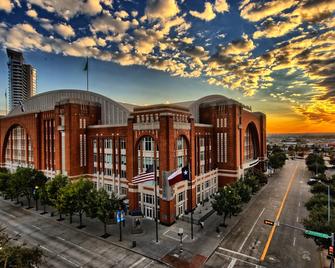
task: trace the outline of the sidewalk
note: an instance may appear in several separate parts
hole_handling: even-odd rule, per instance
[[[132,216],[126,216],[125,227],[122,223],[122,242],[119,241],[120,235],[119,224],[112,224],[107,226],[107,232],[111,235],[105,239],[100,237],[104,234],[103,224],[98,219],[94,219],[83,217],[83,225],[86,226],[79,231],[99,237],[116,245],[126,248],[150,258],[164,262],[174,267],[201,267],[216,249],[226,234],[230,232],[238,223],[242,215],[248,211],[248,207],[252,205],[254,201],[267,187],[266,184],[257,194],[253,196],[249,203],[244,205],[243,210],[239,215],[226,220],[228,227],[224,228],[220,227],[220,233],[217,233],[217,228],[222,221],[222,216],[219,216],[215,213],[211,214],[204,222],[204,229],[200,225],[194,224],[194,240],[191,239],[191,227],[189,222],[179,220],[171,226],[158,225],[159,242],[156,244],[155,227],[155,221],[144,218],[140,219],[143,232],[139,234],[131,234]],[[211,211],[210,207],[211,203],[207,202],[204,207],[199,206],[194,214],[196,219],[201,217]],[[74,214],[71,226],[67,215],[60,223],[75,228],[79,226],[79,216]],[[183,228],[183,252],[180,254],[180,238],[178,235],[179,228]],[[39,206],[39,211],[35,211],[35,208],[30,209],[31,212],[40,214],[43,206]],[[49,213],[39,216],[50,218],[50,211],[56,211],[52,209],[47,209]],[[56,221],[58,218],[58,213],[53,213],[56,215],[52,218]],[[26,207],[26,202],[22,197],[21,199],[24,203],[23,209]],[[133,241],[136,241],[136,247],[133,247]]]

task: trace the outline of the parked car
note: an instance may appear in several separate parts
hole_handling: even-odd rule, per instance
[[[314,178],[310,178],[307,183],[310,185],[313,185],[318,182],[318,180]]]

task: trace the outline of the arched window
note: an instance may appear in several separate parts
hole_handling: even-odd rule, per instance
[[[244,162],[251,161],[249,160],[256,159],[258,156],[258,140],[257,131],[256,127],[252,124],[249,124],[246,130],[244,137]]]
[[[34,167],[33,150],[30,136],[27,133],[23,127],[19,126],[15,126],[17,127],[12,128],[9,133],[5,151],[5,163],[7,167],[15,168],[19,166],[30,167]]]

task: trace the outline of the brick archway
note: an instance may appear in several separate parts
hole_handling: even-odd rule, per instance
[[[21,162],[29,166],[35,164],[34,159],[33,144],[33,140],[30,134],[28,129],[20,123],[16,123],[11,125],[7,130],[1,142],[2,146],[1,159],[1,163],[6,164],[8,159],[6,158],[7,154],[8,146],[10,146],[9,150],[10,156],[10,162],[14,164],[14,155],[13,157],[14,150],[14,139],[17,143],[19,141],[21,148],[15,150],[20,151],[20,159],[18,159],[20,166]],[[10,140],[11,135],[12,135],[19,130],[19,136],[17,136],[13,139]],[[22,149],[21,142],[24,142],[24,148]],[[23,153],[23,158],[21,157]]]
[[[259,157],[260,157],[261,148],[260,147],[260,141],[259,132],[255,123],[256,122],[250,121],[246,126],[246,127],[243,134],[243,156],[244,162],[249,159],[255,159]]]

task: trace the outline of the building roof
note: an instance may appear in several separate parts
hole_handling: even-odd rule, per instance
[[[24,112],[22,112],[21,105],[17,106],[7,115],[8,117],[20,115],[24,113],[29,113],[46,111],[53,110],[57,103],[66,101],[71,102],[79,103],[81,102],[99,104],[101,108],[101,124],[108,125],[117,125],[126,124],[129,115],[132,111],[135,105],[126,104],[117,102],[109,98],[95,92],[71,89],[60,89],[62,90],[57,90],[41,93],[30,98],[23,103]]]
[[[53,110],[56,104],[62,102],[69,102],[78,103],[82,102],[87,103],[92,103],[100,105],[101,109],[101,124],[106,125],[119,125],[126,124],[129,115],[139,108],[143,108],[146,106],[142,106],[115,101],[105,96],[94,92],[74,89],[62,89],[45,92],[32,97],[23,103],[24,111],[23,113],[20,106],[15,107],[7,116],[10,117],[20,115],[26,113],[40,112]],[[200,106],[204,106],[236,104],[240,105],[250,110],[250,108],[234,100],[221,95],[209,95],[196,100],[173,103],[168,105],[164,104],[160,104],[162,105],[174,107],[179,107],[183,109],[188,109],[192,114],[196,123],[199,123],[199,110]]]

